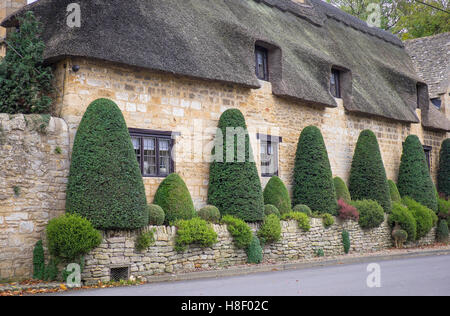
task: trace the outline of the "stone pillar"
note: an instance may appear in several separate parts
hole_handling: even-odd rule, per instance
[[[2,21],[8,16],[21,8],[26,5],[27,5],[27,0],[0,0],[0,21]],[[6,52],[5,44],[3,41],[7,34],[9,30],[5,29],[7,28],[0,27],[0,57],[4,56]]]

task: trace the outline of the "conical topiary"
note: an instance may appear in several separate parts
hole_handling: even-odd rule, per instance
[[[388,183],[390,192],[391,202],[401,202],[401,197],[397,187],[394,181],[390,180],[388,180]]]
[[[408,196],[421,204],[426,206],[436,212],[438,208],[436,195],[434,185],[432,181],[422,144],[416,135],[409,135],[406,139],[403,145],[403,153],[402,153],[397,184],[401,197]]]
[[[343,202],[349,203],[351,202],[351,198],[350,193],[346,184],[343,180],[343,179],[339,177],[335,177],[333,180],[336,192],[336,196],[338,200],[341,199],[345,201]]]
[[[316,126],[309,126],[304,129],[301,134],[299,140],[295,159],[293,189],[293,205],[303,204],[308,206],[314,211],[336,215],[337,213],[337,205],[336,194],[333,182],[332,174],[327,152],[321,132]]]
[[[210,175],[208,193],[208,204],[216,206],[220,211],[222,216],[229,214],[249,222],[259,221],[264,219],[264,202],[260,180],[256,165],[254,161],[245,119],[241,112],[237,109],[229,109],[223,113],[219,121],[218,132],[214,149],[212,153],[214,159],[210,166]],[[232,140],[231,144],[228,140]]]
[[[66,208],[69,213],[76,213],[88,219],[95,228],[104,230],[113,229],[136,229],[147,225],[148,221],[147,205],[144,185],[131,140],[123,115],[115,103],[106,99],[98,99],[90,104],[85,113],[79,126],[74,142],[67,192]]]
[[[171,224],[178,220],[187,220],[196,216],[195,208],[189,191],[183,179],[177,174],[173,173],[164,179],[159,186],[155,194],[153,203],[160,206],[164,210],[165,216],[165,224]]]
[[[291,201],[288,190],[281,179],[277,176],[273,176],[266,185],[263,192],[264,200],[264,205],[273,205],[279,210],[280,214],[284,214],[292,211],[291,205]]]
[[[439,160],[439,166],[437,180],[437,186],[438,192],[443,194],[447,197],[450,197],[450,138],[446,138],[443,142],[441,146]]]
[[[374,133],[369,130],[365,130],[360,133],[356,146],[351,166],[349,182],[349,189],[352,200],[375,200],[382,206],[385,212],[391,211],[391,202],[388,182],[377,139]]]

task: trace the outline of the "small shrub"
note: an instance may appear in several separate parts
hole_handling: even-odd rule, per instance
[[[343,179],[339,177],[335,177],[333,180],[336,192],[336,195],[338,200],[342,199],[343,200],[347,203],[351,202],[351,198],[350,193],[346,184],[343,180]]]
[[[54,153],[58,155],[62,154],[62,149],[58,146],[54,149]]]
[[[413,215],[416,221],[416,241],[426,236],[433,226],[433,220],[431,214],[432,211],[425,206],[419,203],[408,197],[403,197],[402,201],[403,203]]]
[[[277,176],[273,176],[269,181],[265,187],[264,192],[263,190],[264,202],[265,204],[274,205],[278,209],[281,214],[286,213],[291,211],[291,201],[288,190],[281,179]]]
[[[21,193],[21,187],[19,186],[15,186],[13,187],[14,195],[17,197],[19,197]]]
[[[392,232],[392,236],[394,239],[395,247],[397,248],[401,248],[403,247],[403,243],[407,240],[408,236],[407,232],[405,230],[401,229],[397,229]]]
[[[264,209],[265,215],[266,216],[267,216],[271,214],[275,214],[278,218],[281,218],[281,215],[278,209],[273,205],[268,204],[266,205],[265,206],[265,211]]]
[[[140,252],[145,250],[151,246],[155,241],[154,235],[154,231],[146,231],[148,232],[143,232],[138,235],[135,242],[135,246],[136,250]]]
[[[218,208],[214,206],[210,205],[208,205],[200,209],[198,213],[199,217],[209,222],[216,223],[218,223],[220,220],[220,212]]]
[[[46,228],[49,252],[56,258],[59,258],[69,260],[74,260],[87,253],[99,245],[102,240],[102,236],[99,231],[96,230],[88,220],[76,214],[67,214],[50,220]]]
[[[304,213],[308,216],[312,216],[312,211],[307,205],[299,204],[295,206],[292,211],[295,212],[299,212]]]
[[[388,223],[392,229],[395,225],[395,223],[398,223],[402,229],[406,231],[408,235],[408,241],[414,241],[416,238],[416,221],[414,217],[407,207],[399,203],[394,202],[393,206],[392,211],[388,219]]]
[[[443,220],[440,220],[438,226],[437,225],[436,237],[438,242],[444,242],[444,243],[448,242],[449,232],[448,224],[447,221]]]
[[[217,234],[209,223],[198,217],[187,220],[179,220],[174,224],[178,228],[177,231],[175,241],[175,250],[179,252],[185,251],[189,245],[196,244],[202,247],[210,247],[216,243],[217,243]]]
[[[401,202],[401,197],[396,185],[394,181],[390,180],[388,180],[389,189],[390,193],[391,201],[394,202]]]
[[[152,225],[159,226],[164,224],[165,216],[165,214],[163,210],[159,205],[153,204],[149,204],[148,206],[149,220],[149,225]]]
[[[263,253],[261,245],[259,240],[257,236],[253,236],[251,242],[246,251],[247,253],[247,262],[253,264],[258,264],[262,262],[263,257]]]
[[[334,217],[331,215],[327,213],[322,215],[322,222],[324,227],[327,228],[333,225],[334,223]]]
[[[47,281],[56,281],[58,277],[59,273],[58,264],[58,260],[54,259],[50,259],[49,263],[45,268],[45,273],[44,280]]]
[[[324,257],[324,252],[322,248],[319,248],[315,250],[315,255],[318,257]]]
[[[222,222],[226,224],[229,232],[232,235],[234,243],[237,248],[244,249],[248,247],[252,241],[253,235],[251,228],[242,220],[238,218],[234,217],[230,215],[226,215],[222,217]]]
[[[42,240],[39,240],[36,244],[33,251],[33,278],[39,280],[44,280],[45,270],[45,262],[43,244]]]
[[[259,231],[258,232],[258,237],[262,240],[264,244],[269,243],[271,243],[279,241],[281,237],[281,226],[280,219],[274,214],[269,214],[265,219]]]
[[[438,214],[439,218],[446,219],[449,217],[450,213],[450,201],[444,200],[446,199],[439,198],[438,201]]]
[[[282,215],[282,220],[296,220],[298,223],[299,228],[300,228],[305,231],[309,231],[311,227],[310,226],[310,220],[308,216],[304,213],[298,212],[290,212]]]
[[[350,249],[350,236],[348,231],[347,230],[343,230],[342,235],[342,239],[344,250],[345,253],[348,254]]]
[[[341,198],[338,202],[339,208],[339,217],[344,220],[348,220],[359,221],[359,213],[357,209],[353,206],[348,204],[342,199]]]
[[[432,219],[432,225],[434,228],[437,224],[439,220],[438,216],[435,213],[435,212],[430,209],[428,209],[431,217]]]
[[[366,229],[374,228],[378,227],[383,223],[384,219],[384,211],[378,202],[371,200],[362,200],[360,201],[353,201],[352,204],[358,210],[359,214],[359,224],[361,228]]]

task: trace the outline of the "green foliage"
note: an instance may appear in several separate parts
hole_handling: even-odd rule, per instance
[[[279,241],[281,237],[281,225],[280,220],[278,216],[274,214],[269,214],[265,219],[263,223],[258,232],[258,237],[262,240],[264,244],[269,243],[273,243]]]
[[[7,49],[5,58],[0,59],[0,113],[8,113],[12,114],[19,113],[27,114],[36,113],[48,113],[53,100],[48,96],[53,90],[52,85],[53,75],[50,67],[44,66],[44,62],[43,55],[45,47],[44,43],[41,38],[42,26],[40,22],[35,18],[33,13],[29,11],[25,13],[21,18],[19,15],[20,32],[12,32],[7,39],[8,44],[15,48]]]
[[[448,224],[447,221],[443,220],[440,220],[437,227],[436,233],[436,237],[438,242],[444,242],[444,243],[448,242],[449,232]]]
[[[389,187],[377,139],[374,133],[369,130],[365,130],[360,133],[355,150],[350,171],[349,186],[350,195],[353,200],[372,200],[376,201],[381,205],[385,212],[389,212],[391,208],[391,200],[389,191]]]
[[[212,153],[215,160],[210,164],[210,175],[208,193],[208,204],[215,205],[220,211],[221,215],[232,215],[249,222],[261,221],[264,217],[264,201],[261,184],[256,165],[254,161],[245,119],[241,112],[237,109],[229,109],[223,113],[219,121],[218,130],[215,141],[215,145]],[[234,139],[232,144],[227,143],[227,137]],[[234,135],[228,135],[233,128],[237,133]]]
[[[348,231],[347,230],[343,230],[342,233],[342,239],[344,250],[345,253],[348,254],[350,249],[351,244],[350,241],[350,236]]]
[[[431,215],[432,210],[431,210],[410,198],[406,196],[402,198],[402,202],[408,209],[414,217],[416,221],[416,240],[418,240],[425,236],[430,231],[433,226],[433,219]]]
[[[98,99],[90,104],[85,113],[80,124],[75,138],[67,190],[66,210],[70,213],[76,213],[88,219],[96,228],[105,230],[112,229],[136,229],[148,225],[147,203],[143,181],[126,123],[120,110],[114,102],[106,99]]]
[[[159,226],[164,224],[165,216],[164,210],[158,205],[154,204],[149,204],[147,207],[148,212],[149,216],[149,225],[152,225]]]
[[[271,214],[275,214],[278,218],[281,218],[281,215],[278,209],[274,205],[266,204],[264,210],[265,216],[267,216]]]
[[[21,193],[21,187],[19,186],[15,186],[13,187],[14,195],[17,197],[19,197]]]
[[[199,217],[207,221],[214,223],[218,223],[220,220],[220,212],[218,208],[214,206],[210,205],[208,205],[200,209],[198,213]]]
[[[196,244],[200,246],[205,248],[210,247],[218,242],[217,234],[212,227],[211,224],[202,219],[197,217],[191,219],[185,220],[179,220],[174,224],[178,228],[177,231],[175,241],[175,250],[179,252],[185,251],[189,245]]]
[[[299,212],[293,212],[295,211],[283,214],[281,219],[284,220],[296,220],[298,223],[299,228],[300,228],[305,231],[309,231],[311,227],[310,224],[310,218],[305,213]]]
[[[248,247],[251,243],[253,234],[251,228],[241,219],[234,217],[230,215],[226,215],[222,217],[222,222],[226,224],[229,232],[233,238],[234,243],[237,248],[244,249]]]
[[[48,281],[56,281],[58,277],[59,273],[58,264],[58,260],[54,259],[50,259],[49,263],[45,268],[45,275],[43,280]]]
[[[328,214],[323,214],[322,217],[322,222],[324,227],[327,228],[333,225],[334,223],[334,217],[332,215]]]
[[[291,211],[291,201],[288,190],[282,180],[278,176],[273,176],[269,181],[266,186],[263,192],[264,200],[265,205],[274,205],[278,209],[280,214],[287,213]]]
[[[299,204],[295,206],[294,207],[292,211],[295,212],[299,212],[304,213],[308,216],[312,216],[312,210],[306,205]]]
[[[437,181],[437,186],[438,192],[443,194],[448,197],[450,197],[450,138],[446,138],[443,142],[441,146],[440,152],[438,172]]]
[[[153,203],[160,206],[165,211],[165,223],[169,224],[182,219],[187,220],[197,216],[197,214],[189,191],[183,179],[177,174],[173,173],[164,179],[159,186],[155,194]]]
[[[312,209],[321,213],[329,213],[337,216],[337,205],[336,194],[333,182],[332,174],[327,152],[321,132],[316,126],[307,126],[302,132],[299,139],[296,153],[293,179],[293,205],[302,204],[308,205]]]
[[[322,248],[319,248],[315,250],[315,255],[318,257],[324,257],[324,252]]]
[[[366,229],[374,228],[378,227],[383,223],[384,219],[384,213],[383,209],[380,204],[376,201],[370,200],[362,200],[358,201],[354,201],[350,204],[358,209],[359,215],[359,220],[358,222],[361,228]]]
[[[446,199],[439,198],[438,201],[438,213],[439,217],[445,219],[449,217],[450,213],[450,201],[444,200]]]
[[[45,272],[45,260],[44,253],[43,244],[42,240],[39,240],[35,245],[33,252],[33,279],[42,280],[44,280]]]
[[[391,202],[401,202],[401,197],[399,192],[397,188],[397,186],[394,181],[390,180],[388,180],[388,183],[390,192]]]
[[[154,234],[154,230],[150,230],[152,231],[148,231],[140,233],[137,237],[135,243],[135,247],[138,252],[143,251],[150,247],[155,241]]]
[[[430,209],[427,208],[427,209],[429,212],[432,219],[432,225],[433,227],[436,226],[439,220],[438,216]]]
[[[263,253],[261,245],[259,240],[257,236],[253,236],[251,242],[246,251],[247,253],[247,262],[251,264],[258,264],[262,262],[263,257]]]
[[[48,247],[50,254],[59,259],[74,260],[87,253],[96,247],[101,243],[102,239],[100,232],[98,232],[88,220],[76,214],[66,214],[50,220],[46,229],[48,243]]]
[[[401,197],[408,196],[421,204],[426,206],[436,212],[437,212],[437,199],[435,193],[435,188],[431,178],[422,144],[416,135],[409,135],[406,139],[403,145],[403,153],[402,153],[397,184]]]
[[[414,217],[407,207],[399,203],[395,202],[393,205],[392,211],[388,218],[388,222],[391,228],[395,227],[395,223],[398,223],[402,229],[406,231],[408,235],[408,241],[412,241],[416,240],[416,232],[417,226],[416,221]]]
[[[61,147],[57,146],[56,148],[55,146],[54,153],[58,155],[62,154],[62,150]]]
[[[337,200],[342,199],[343,199],[343,201],[347,203],[351,202],[351,198],[350,193],[345,183],[342,178],[338,177],[335,177],[333,180],[336,192]]]

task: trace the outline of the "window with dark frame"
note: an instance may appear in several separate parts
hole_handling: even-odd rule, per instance
[[[431,100],[432,104],[438,108],[439,110],[441,107],[442,102],[440,98],[432,98]]]
[[[279,175],[278,168],[278,160],[279,144],[281,141],[281,137],[275,137],[268,135],[257,134],[257,136],[260,141],[260,153],[261,173],[262,177],[270,177]]]
[[[341,98],[341,92],[340,75],[340,71],[336,69],[332,69],[331,71],[330,86],[330,91],[333,97],[337,98]]]
[[[430,146],[423,146],[423,147],[425,154],[429,170],[431,171],[431,159],[432,147]]]
[[[257,46],[256,45],[255,50],[256,73],[257,78],[261,80],[267,81],[269,80],[268,67],[268,51],[265,47]]]
[[[147,130],[129,129],[130,134],[136,155],[141,171],[142,177],[165,177],[174,172],[174,162],[171,155],[174,144],[174,140],[171,132],[164,132]]]

